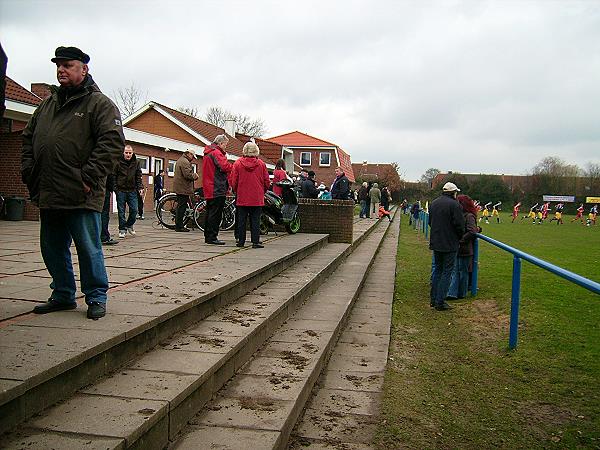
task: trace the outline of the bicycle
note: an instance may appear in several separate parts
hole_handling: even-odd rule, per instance
[[[201,190],[197,189],[194,193],[194,202],[188,197],[188,202],[183,219],[183,226],[187,227],[192,220],[194,224],[200,231],[204,231],[204,226],[206,214],[206,200],[202,198]],[[158,201],[156,208],[156,215],[160,224],[169,229],[176,229],[175,224],[177,205],[177,194],[173,193],[169,193],[162,196]],[[222,221],[220,227],[222,231],[230,230],[235,224],[235,205],[233,199],[228,198],[225,204]]]

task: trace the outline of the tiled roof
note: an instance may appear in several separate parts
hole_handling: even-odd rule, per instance
[[[50,96],[51,96],[50,85],[46,83],[32,83],[31,86],[31,92],[32,92],[43,100]]]
[[[259,138],[254,138],[255,142],[259,147],[260,151],[260,155],[274,164],[282,157],[282,145],[276,143],[271,141]],[[248,142],[253,138],[250,136],[239,133],[236,133],[236,138],[244,143]]]
[[[353,163],[352,165],[354,172],[356,178],[365,181],[381,180],[391,176],[399,181],[400,179],[395,168],[389,163],[372,163],[368,164],[358,163]]]
[[[355,176],[353,170],[353,164],[352,166],[350,155],[338,147],[339,165],[344,172],[346,176],[351,182],[355,182]]]
[[[220,134],[228,134],[221,128],[179,111],[158,103],[154,102],[159,107],[190,128],[211,141],[214,141],[215,137]],[[229,143],[226,151],[240,157],[242,154],[243,143],[234,137],[228,135],[229,139]]]
[[[30,105],[39,105],[42,101],[39,97],[17,83],[7,76],[5,76],[6,83],[5,96],[6,100],[11,100]]]
[[[286,146],[312,147],[331,146],[336,146],[336,144],[331,143],[298,131],[295,131],[274,137],[268,138],[269,141],[275,142],[281,145]]]

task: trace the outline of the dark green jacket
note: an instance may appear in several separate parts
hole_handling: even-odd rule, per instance
[[[51,87],[52,95],[42,102],[33,115],[23,133],[23,145],[21,167],[22,180],[28,187],[32,201],[42,209],[72,209],[83,208],[102,212],[107,174],[112,173],[116,162],[123,151],[125,143],[120,114],[114,103],[100,91],[89,74],[82,84],[72,90],[66,101],[62,95],[64,92],[55,86]],[[84,182],[92,189],[87,195],[84,191]]]
[[[125,160],[123,154],[119,159],[115,171],[115,191],[120,192],[135,192],[143,189],[141,167],[137,159],[135,153],[129,161]]]

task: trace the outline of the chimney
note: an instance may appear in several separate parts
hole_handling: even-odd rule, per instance
[[[31,86],[31,92],[32,92],[43,100],[51,96],[51,92],[49,88],[50,85],[46,83],[32,83]]]
[[[227,118],[229,119],[225,119],[224,129],[227,134],[235,138],[236,130],[236,122],[234,118]]]

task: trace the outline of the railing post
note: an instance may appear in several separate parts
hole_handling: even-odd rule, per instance
[[[473,243],[473,257],[471,279],[471,296],[473,297],[477,295],[478,285],[478,270],[479,248],[479,240],[476,236]]]
[[[516,348],[517,344],[518,332],[519,308],[520,298],[521,263],[521,259],[515,255],[513,261],[512,289],[511,304],[510,329],[509,334],[509,347],[511,350]]]

